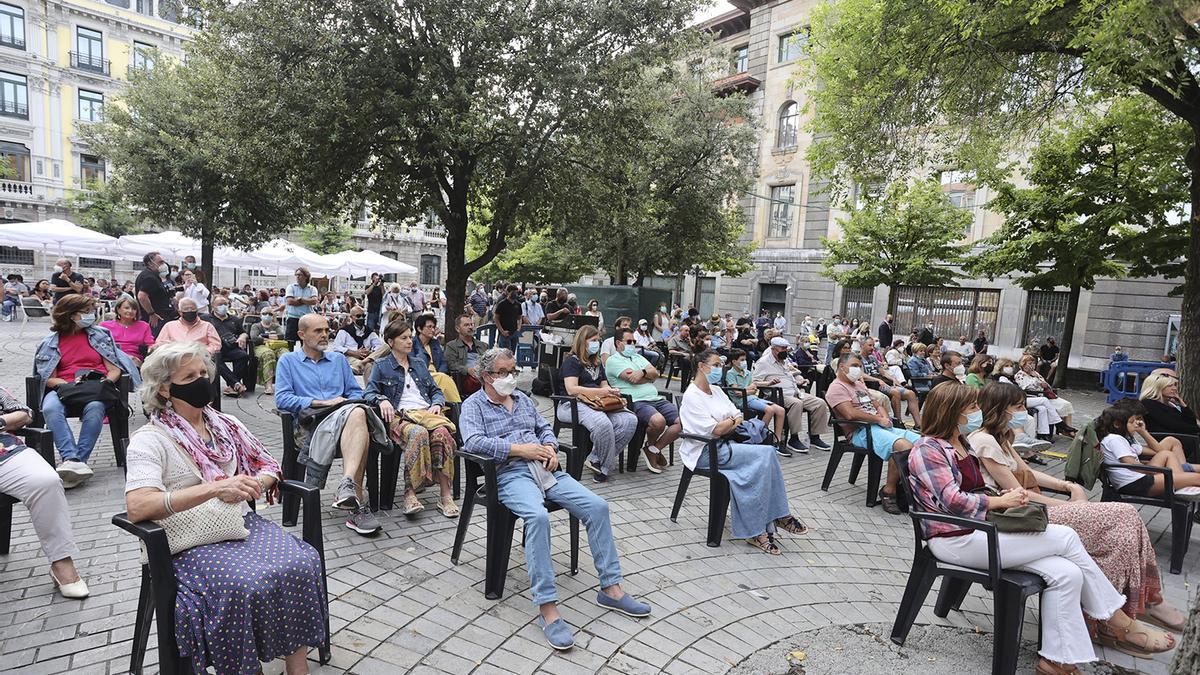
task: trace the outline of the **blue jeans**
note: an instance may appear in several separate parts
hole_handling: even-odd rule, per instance
[[[5,297],[3,301],[2,307],[0,307],[0,313],[4,316],[9,316],[13,314],[16,308],[20,303],[19,298]]]
[[[530,580],[534,606],[558,600],[550,549],[550,523],[540,487],[534,482],[526,461],[513,464],[498,476],[498,499],[524,522],[526,564]],[[580,484],[562,470],[553,473],[558,483],[546,492],[546,498],[560,504],[572,515],[580,519],[587,528],[588,540],[601,589],[622,582],[618,553],[613,539],[607,502]]]
[[[67,421],[66,410],[60,401],[57,392],[49,391],[42,400],[42,411],[47,425],[52,432],[55,444],[63,461],[76,461],[87,463],[103,427],[103,421],[106,414],[106,407],[103,402],[94,401],[87,404],[81,416],[81,428],[77,442]]]
[[[515,354],[517,349],[521,334],[520,330],[511,331],[508,336],[504,336],[497,330],[496,335],[497,345],[495,346],[502,348],[507,348]]]

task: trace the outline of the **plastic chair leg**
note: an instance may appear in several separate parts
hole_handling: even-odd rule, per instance
[[[881,460],[876,456],[873,455],[868,458],[868,479],[866,503],[867,507],[874,507],[878,501],[878,496],[882,474],[883,464]]]
[[[898,645],[903,645],[921,608],[934,580],[933,568],[929,561],[918,558],[914,561],[897,614],[890,638],[892,642]]]
[[[390,510],[394,507],[395,497],[399,477],[402,454],[401,450],[397,447],[389,454],[383,455],[380,460],[382,477],[381,478],[380,495],[378,501],[380,510]]]
[[[957,610],[969,591],[972,584],[969,580],[948,576],[944,576],[935,605],[934,614],[940,618],[945,618],[951,610]]]
[[[1012,585],[1001,582],[1000,587],[994,590],[994,640],[992,662],[992,675],[1014,675],[1018,660],[1023,620],[1024,598],[1020,589]]]
[[[451,556],[451,562],[456,565],[458,564],[461,552],[465,539],[465,535],[468,528],[473,511],[475,496],[473,492],[469,492],[460,507],[460,514],[457,526],[456,533]]]
[[[1186,504],[1175,504],[1172,509],[1172,531],[1171,536],[1172,540],[1170,560],[1170,573],[1179,575],[1188,547],[1188,541],[1190,514],[1190,510]]]
[[[571,516],[569,517],[570,539],[570,574],[577,575],[579,568],[579,548],[580,522],[578,518]]]
[[[675,498],[670,518],[672,522],[677,522],[677,517],[680,510],[685,495],[693,475],[693,471],[685,467],[681,475],[680,481]]]
[[[719,472],[714,472],[710,479],[710,500],[708,526],[708,537],[707,546],[716,548],[720,546],[723,534],[730,497],[730,490],[728,482]]]
[[[840,449],[835,443],[835,447],[831,450],[829,459],[827,465],[825,475],[821,485],[822,491],[828,491],[829,486],[836,472],[842,456],[846,450]]]
[[[515,519],[510,511],[502,505],[498,504],[494,507],[489,506],[487,517],[488,524],[487,549],[485,568],[485,597],[491,600],[499,600],[503,594],[515,527]]]
[[[454,459],[454,475],[452,483],[452,496],[457,501],[461,499],[461,483],[462,461],[460,457],[456,455]]]
[[[143,669],[144,655],[147,648],[154,609],[154,600],[151,590],[151,583],[148,568],[142,565],[142,578],[140,590],[131,651],[131,659],[129,672],[140,675]]]
[[[0,555],[8,555],[10,551],[12,522],[12,509],[13,505],[11,501],[5,500],[0,501]]]
[[[852,485],[856,483],[864,461],[867,457],[863,454],[856,451],[853,455],[851,468],[850,470],[848,483]]]

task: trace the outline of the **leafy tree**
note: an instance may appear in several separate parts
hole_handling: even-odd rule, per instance
[[[90,145],[116,165],[110,186],[124,201],[135,206],[146,220],[175,228],[202,241],[201,259],[205,274],[212,278],[212,247],[221,245],[250,248],[286,231],[306,213],[303,203],[291,200],[284,175],[269,172],[273,165],[259,159],[267,153],[263,145],[246,140],[234,143],[223,132],[229,110],[241,105],[223,85],[224,69],[202,55],[193,55],[186,66],[161,58],[154,69],[138,75],[121,97],[121,104],[106,107],[107,121],[81,128]]]
[[[905,173],[916,167],[960,162],[965,154],[975,160],[1016,148],[1056,115],[1085,103],[1093,91],[1115,96],[1142,94],[1187,126],[1191,139],[1185,154],[1191,219],[1183,228],[1187,231],[1181,335],[1181,369],[1184,398],[1200,401],[1200,369],[1189,365],[1200,358],[1200,123],[1200,87],[1195,70],[1200,51],[1195,0],[1006,0],[840,0],[818,6],[812,20],[811,55],[805,75],[815,85],[809,99],[816,113],[812,127],[818,138],[811,151],[814,170],[827,176],[851,176],[876,172]]]
[[[498,256],[525,228],[536,229],[544,222],[533,212],[548,211],[581,148],[581,132],[594,127],[611,94],[648,67],[673,60],[673,46],[693,16],[699,0],[666,3],[655,0],[598,3],[585,0],[536,0],[529,2],[482,0],[433,0],[399,3],[389,0],[262,0],[251,3],[213,3],[195,49],[224,67],[223,87],[240,102],[220,126],[227,143],[265,149],[258,160],[281,172],[324,210],[335,210],[360,199],[368,201],[384,221],[405,222],[431,210],[447,230],[447,296],[451,314],[462,310],[466,278]],[[487,204],[484,245],[472,259],[465,257],[470,209]]]
[[[1001,182],[988,208],[1006,214],[1005,226],[983,242],[984,250],[970,260],[966,269],[992,277],[1015,272],[1023,274],[1015,282],[1026,290],[1050,290],[1064,286],[1070,289],[1060,358],[1064,365],[1070,360],[1080,289],[1094,289],[1097,278],[1161,274],[1178,276],[1183,264],[1171,261],[1187,242],[1182,228],[1177,227],[1180,205],[1188,200],[1187,170],[1183,159],[1190,141],[1187,126],[1169,117],[1143,97],[1114,101],[1098,112],[1083,112],[1061,131],[1050,131],[1039,138],[1027,174],[1031,187],[1019,188],[1009,182]],[[1065,385],[1067,367],[1057,369],[1055,385]]]
[[[339,217],[312,220],[302,225],[299,230],[302,241],[306,247],[316,253],[323,255],[337,253],[351,248],[350,242],[353,235],[353,228]]]
[[[539,284],[558,284],[573,283],[597,268],[596,262],[569,245],[565,245],[548,230],[542,230],[523,235],[488,264],[478,270],[473,276],[474,280],[492,283],[503,280],[521,281]],[[486,230],[473,224],[468,231],[467,254],[475,257],[486,243]]]
[[[114,237],[140,232],[140,220],[136,213],[127,205],[121,195],[108,183],[96,181],[88,183],[83,190],[72,193],[65,201],[65,206],[75,215],[80,226]]]
[[[956,242],[963,240],[971,218],[970,212],[956,207],[950,202],[937,181],[924,180],[909,184],[898,182],[892,183],[882,197],[866,199],[861,207],[853,210],[849,218],[840,220],[843,236],[837,240],[822,237],[825,252],[822,274],[847,287],[873,287],[886,284],[889,289],[888,312],[896,312],[896,293],[900,285],[924,286],[953,284],[962,275],[954,266],[962,262],[967,246]]]

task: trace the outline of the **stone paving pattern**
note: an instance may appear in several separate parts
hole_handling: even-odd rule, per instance
[[[553,654],[535,623],[522,550],[514,546],[503,599],[491,602],[483,596],[485,513],[477,508],[459,566],[448,560],[456,524],[433,509],[432,490],[423,495],[427,510],[410,519],[397,511],[379,514],[385,530],[376,538],[364,538],[343,527],[344,513],[325,506],[323,513],[333,645],[332,663],[312,670],[319,673],[673,673],[722,673],[793,636],[833,625],[876,624],[891,626],[910,567],[913,537],[910,518],[864,507],[865,487],[847,484],[848,457],[828,492],[818,489],[829,455],[818,451],[781,460],[792,506],[813,530],[805,537],[783,536],[783,556],[767,556],[727,535],[720,548],[706,547],[707,481],[694,480],[676,524],[668,518],[681,467],[679,463],[657,477],[642,469],[591,487],[608,500],[627,589],[653,604],[653,616],[639,621],[595,606],[596,580],[583,532],[580,573],[567,574],[569,551],[565,513],[552,516],[552,549],[564,617],[576,628],[576,648]],[[55,594],[25,508],[15,507],[12,553],[0,560],[0,671],[86,675],[127,672],[140,578],[137,540],[110,524],[111,515],[124,510],[122,470],[115,466],[107,428],[93,457],[94,480],[68,493],[76,540],[83,553],[77,563],[93,594],[84,601],[69,601]],[[21,395],[42,326],[32,327],[18,338],[16,324],[0,324],[0,383]],[[1169,517],[1149,508],[1144,514],[1158,551],[1167,598],[1180,607],[1190,607],[1188,584],[1200,571],[1200,553],[1194,546],[1181,575],[1168,575]],[[236,400],[225,398],[224,410],[241,418],[278,457],[281,453],[281,431],[271,398],[258,393]],[[960,612],[941,620],[932,615],[933,592],[917,623],[991,631],[991,598],[976,587]],[[1102,660],[1147,673],[1165,673],[1170,654],[1148,661],[1097,647]],[[1072,391],[1081,424],[1104,407],[1101,393]],[[988,672],[990,651],[966,656],[967,672]],[[1036,639],[1036,600],[1030,602],[1024,637]],[[920,639],[910,639],[905,648],[917,664],[922,660]],[[147,673],[157,671],[154,634],[146,658]],[[278,505],[259,510],[278,523]],[[265,673],[282,672],[281,661],[266,666]],[[549,400],[538,399],[543,413],[549,416]],[[135,412],[134,426],[145,421]]]

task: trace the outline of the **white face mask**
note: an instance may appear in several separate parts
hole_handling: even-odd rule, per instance
[[[56,265],[53,269],[53,274],[58,275],[62,274],[64,270],[61,266]]]
[[[508,397],[516,390],[517,382],[515,374],[509,374],[507,376],[494,380],[492,384],[497,393],[504,397]]]
[[[1005,367],[1002,369],[1002,373],[1007,376],[1012,376],[1014,371],[1012,367]]]
[[[956,376],[962,376],[966,373],[966,368],[960,364],[954,367],[953,372]]]
[[[852,366],[848,368],[847,374],[847,378],[852,381],[856,382],[861,379],[862,375],[862,371],[861,367],[857,366]]]

